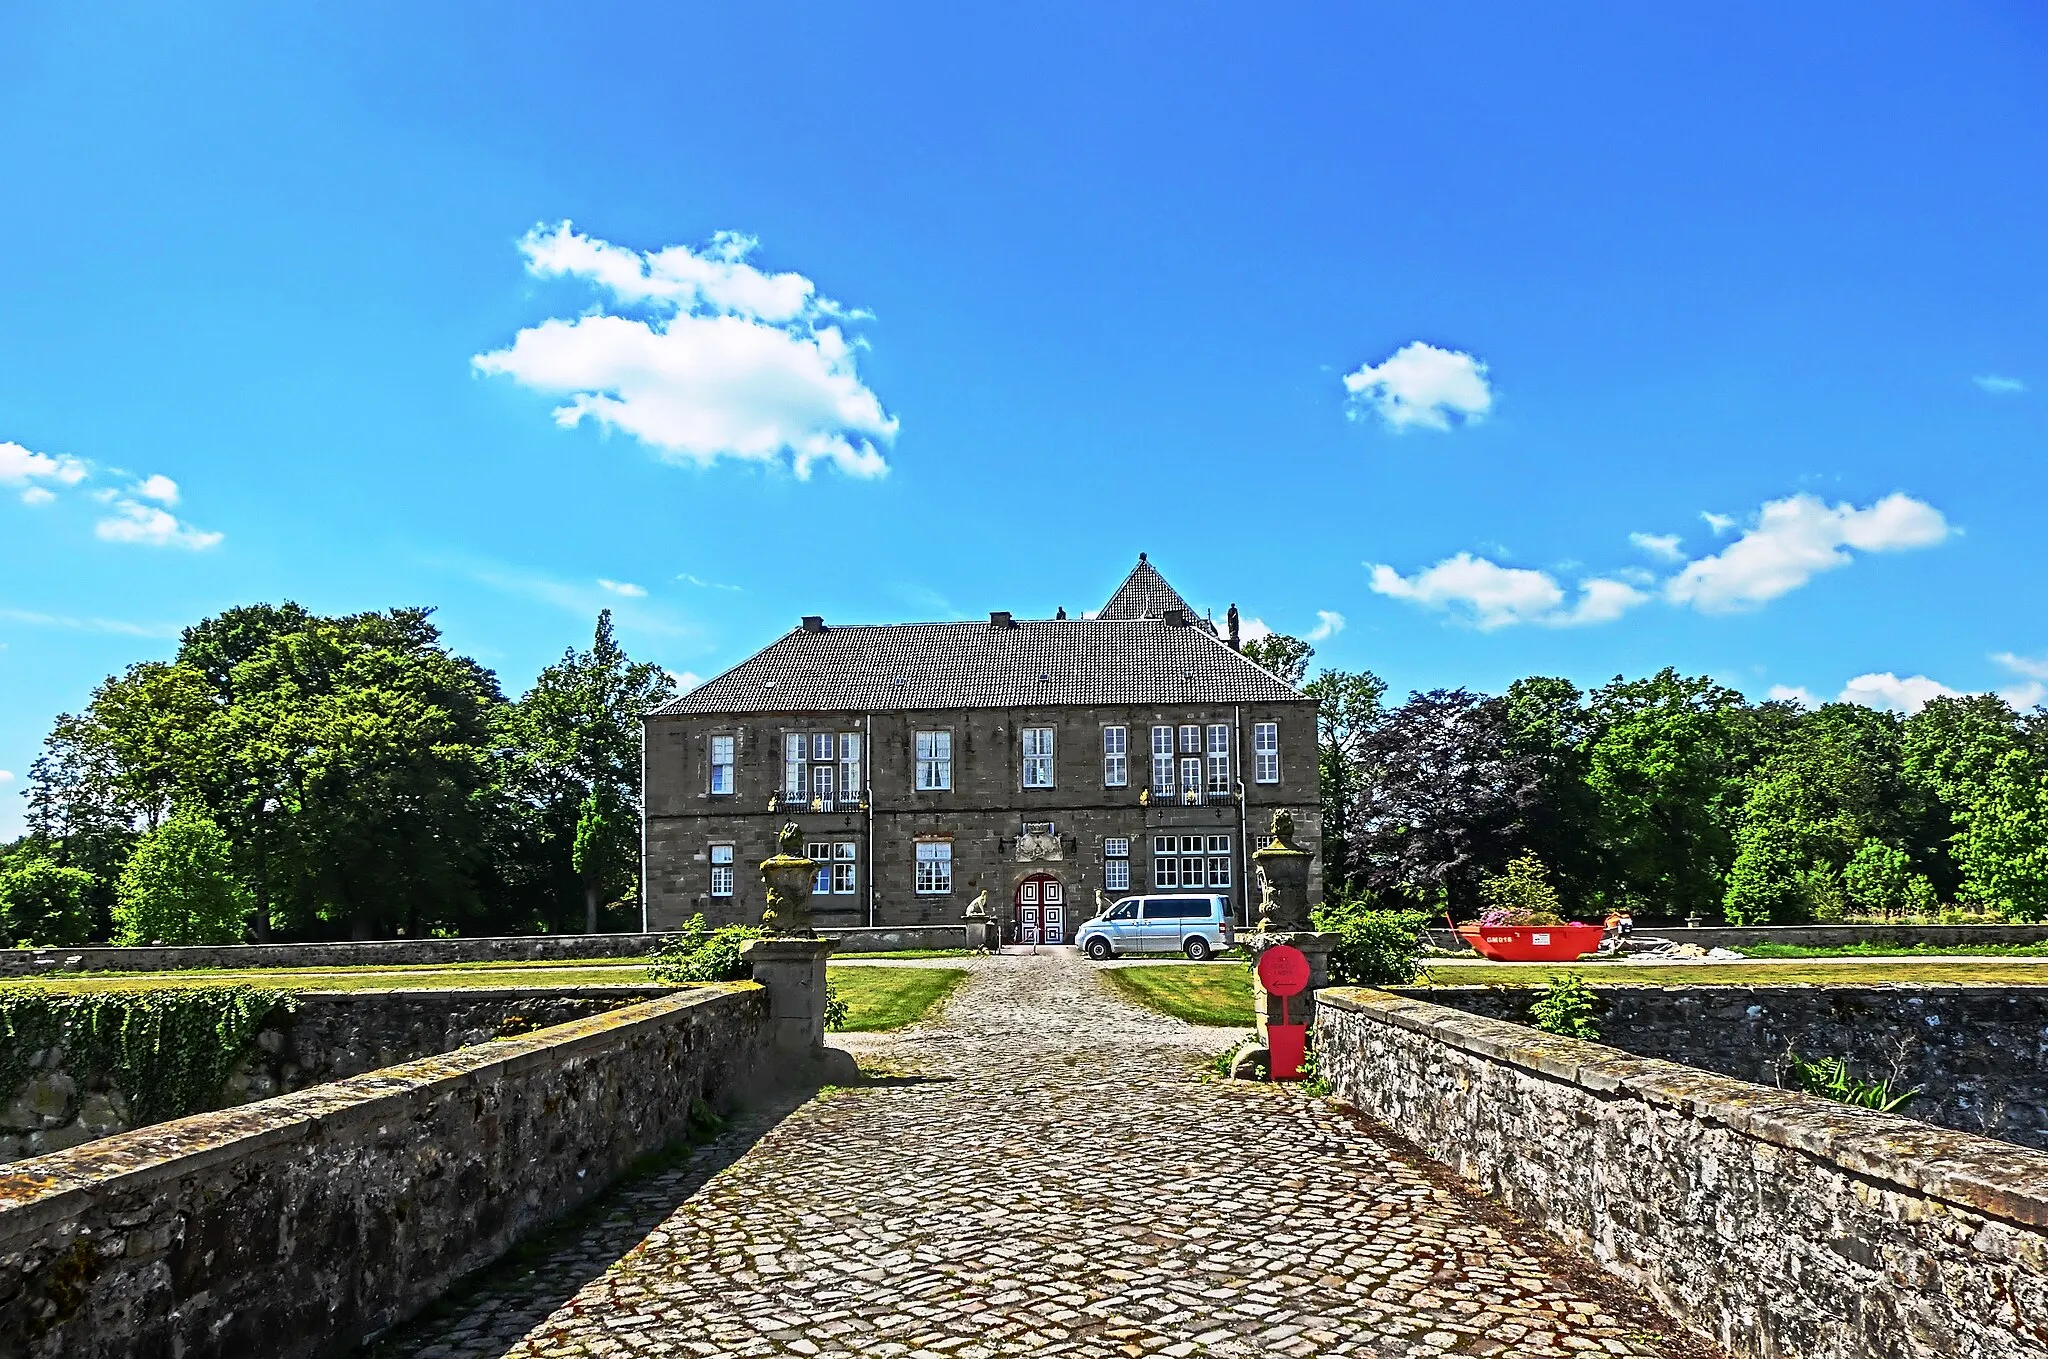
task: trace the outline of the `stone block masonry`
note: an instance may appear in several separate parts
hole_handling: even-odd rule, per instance
[[[687,1136],[700,1101],[718,1106],[758,1073],[767,1031],[767,997],[757,985],[741,984],[692,991],[229,1110],[175,1121],[15,1164],[0,1176],[0,1354],[31,1359],[305,1358],[344,1354],[368,1335],[419,1310],[461,1276],[494,1260],[523,1234],[587,1201],[633,1162]]]
[[[1923,1094],[1900,1112],[1922,1121],[2048,1150],[2048,986],[1598,986],[1602,1042],[1636,1055],[1673,1061],[1764,1085],[1781,1085],[1789,1049],[1808,1059],[1843,1057],[1860,1079],[1890,1078],[1896,1090],[1919,1088]],[[1433,987],[1426,998],[1467,1012],[1525,1022],[1536,988]]]
[[[1337,988],[1319,996],[1317,1039],[1322,1071],[1338,1097],[1388,1126],[1632,1283],[1735,1354],[1766,1359],[2037,1359],[2048,1354],[2048,1154],[1658,1061],[1383,992]]]

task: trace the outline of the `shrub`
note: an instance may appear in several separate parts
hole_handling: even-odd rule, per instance
[[[1851,1073],[1844,1059],[1831,1057],[1809,1060],[1789,1048],[1786,1055],[1786,1068],[1797,1087],[1805,1092],[1839,1102],[1882,1112],[1894,1112],[1919,1096],[1921,1092],[1918,1088],[1895,1093],[1889,1079],[1870,1082],[1857,1079]]]
[[[114,914],[117,943],[221,944],[239,942],[250,907],[249,895],[232,873],[227,838],[202,812],[182,810],[139,841],[119,881]]]
[[[826,988],[826,995],[824,1011],[824,1023],[827,1030],[838,1031],[844,1029],[850,1018],[850,1004],[838,991],[836,987],[828,981]]]
[[[1596,1017],[1598,1006],[1597,996],[1583,979],[1573,974],[1553,974],[1544,992],[1531,1006],[1531,1018],[1535,1028],[1556,1035],[1596,1042],[1600,1033]]]
[[[739,956],[742,945],[749,940],[764,937],[759,927],[731,925],[710,929],[699,913],[686,921],[681,929],[664,941],[652,957],[651,973],[660,983],[679,984],[745,980],[751,971]]]
[[[1339,935],[1330,962],[1332,984],[1378,986],[1400,985],[1415,981],[1428,917],[1415,911],[1376,909],[1358,898],[1320,905],[1312,913],[1313,928]]]
[[[1526,853],[1510,862],[1502,874],[1485,879],[1480,885],[1479,893],[1488,906],[1479,919],[1483,925],[1538,925],[1562,923],[1560,898],[1548,880],[1548,870],[1533,853]]]
[[[91,874],[38,856],[0,873],[0,941],[17,946],[83,944],[92,934],[92,914],[88,896],[96,882]]]
[[[1910,855],[1873,837],[1864,841],[1843,871],[1843,886],[1848,899],[1859,912],[1887,916],[1902,913],[1908,909],[1914,881]]]

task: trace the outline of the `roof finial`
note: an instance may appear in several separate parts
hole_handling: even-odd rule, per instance
[[[1147,561],[1147,552],[1141,551],[1139,555],[1139,563],[1144,565]]]

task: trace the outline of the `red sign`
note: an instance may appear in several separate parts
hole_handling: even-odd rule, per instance
[[[1300,950],[1292,946],[1280,944],[1266,949],[1260,956],[1256,965],[1257,974],[1264,988],[1269,994],[1286,997],[1298,994],[1308,986],[1311,974],[1309,962]]]

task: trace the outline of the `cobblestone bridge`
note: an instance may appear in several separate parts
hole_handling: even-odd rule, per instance
[[[899,1035],[847,1040],[875,1077],[861,1086],[754,1113],[684,1164],[616,1192],[602,1212],[537,1255],[507,1262],[496,1280],[383,1341],[377,1355],[414,1357],[862,1355],[970,1359],[993,1355],[1703,1355],[1623,1286],[1575,1262],[1391,1140],[1295,1091],[1202,1080],[1203,1062],[1232,1036],[1167,1020],[1117,1001],[1073,955],[986,958],[940,1016]]]

